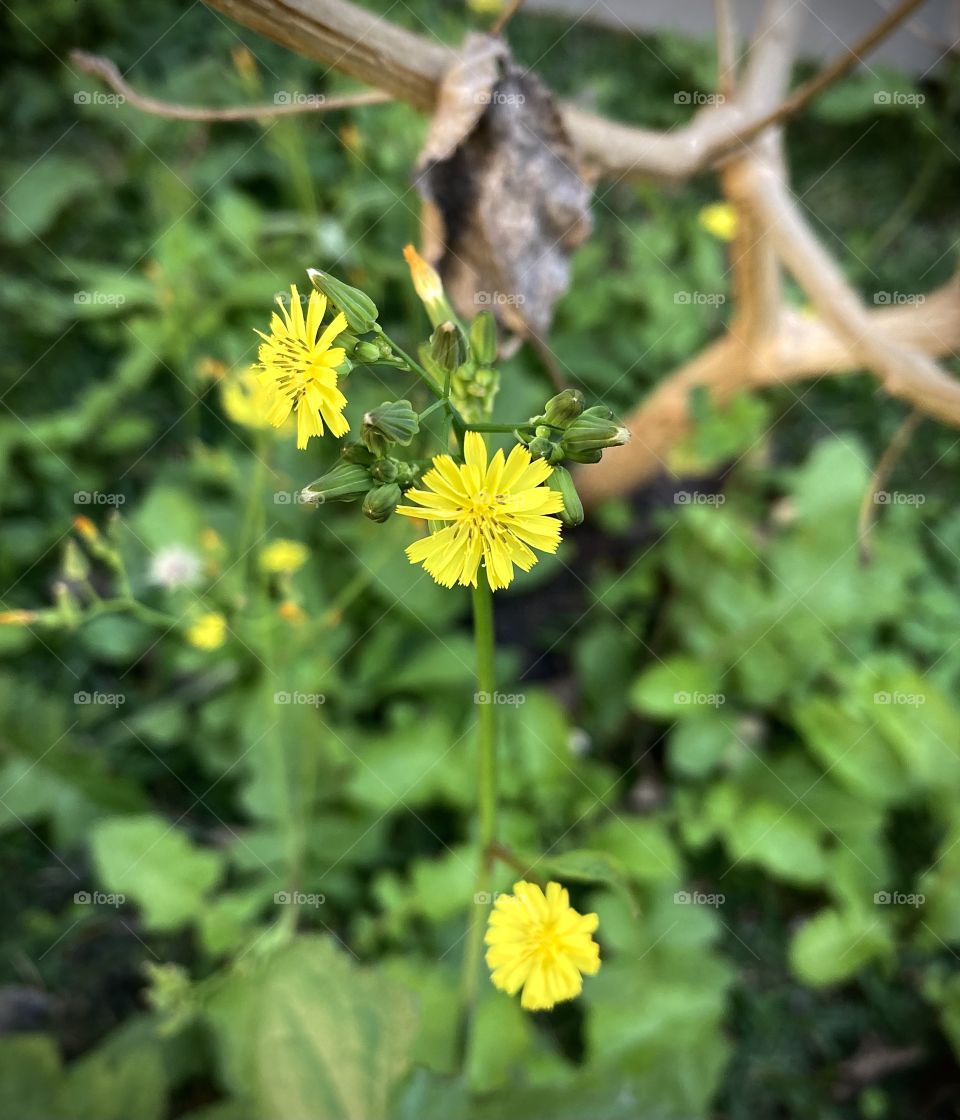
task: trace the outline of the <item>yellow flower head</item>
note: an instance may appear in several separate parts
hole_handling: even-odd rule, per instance
[[[418,506],[399,506],[395,512],[408,517],[450,523],[410,546],[405,552],[412,563],[421,563],[437,583],[450,588],[456,583],[475,587],[481,559],[492,589],[506,588],[514,577],[514,565],[527,572],[538,559],[532,548],[554,554],[560,542],[560,520],[554,516],[563,508],[562,495],[542,485],[553,470],[543,459],[532,460],[527,448],[517,445],[506,459],[499,449],[489,462],[485,443],[480,433],[467,432],[464,443],[465,464],[459,465],[448,455],[435,456],[432,469],[423,476],[424,490],[408,490],[406,496]]]
[[[222,646],[226,638],[227,624],[225,617],[219,612],[209,612],[200,616],[187,631],[187,641],[196,648],[205,651],[213,651]]]
[[[273,426],[268,417],[270,408],[274,401],[276,392],[274,385],[269,382],[265,385],[261,380],[262,375],[255,364],[223,378],[220,383],[220,390],[223,409],[230,421],[255,430],[268,429]]]
[[[556,1003],[575,998],[582,989],[582,974],[595,975],[600,967],[599,947],[591,936],[598,926],[598,917],[594,913],[582,915],[570,906],[568,891],[556,882],[549,882],[545,894],[538,885],[520,881],[514,885],[514,894],[498,896],[491,913],[485,939],[487,945],[486,962],[492,971],[491,979],[495,987],[512,995],[522,988],[521,1007],[530,1011],[551,1009]]]
[[[698,221],[702,227],[719,239],[730,242],[736,235],[739,227],[739,216],[735,207],[729,203],[719,202],[708,205],[701,209],[698,215]]]
[[[261,550],[259,559],[261,568],[268,573],[276,574],[291,573],[296,571],[304,565],[309,557],[309,549],[299,541],[280,539],[270,543]]]
[[[291,285],[290,308],[278,299],[280,314],[272,313],[269,335],[257,332],[263,340],[259,350],[260,382],[269,392],[265,418],[275,427],[280,427],[295,408],[297,417],[297,448],[304,449],[312,436],[323,436],[325,424],[333,436],[340,437],[350,430],[342,412],[347,400],[337,386],[337,367],[345,361],[344,348],[330,346],[333,340],[348,327],[345,316],[339,312],[320,335],[320,329],[327,305],[326,297],[314,289],[309,295],[306,319],[296,285]]]

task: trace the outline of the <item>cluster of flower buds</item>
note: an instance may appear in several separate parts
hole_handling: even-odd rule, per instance
[[[341,450],[341,459],[331,470],[304,489],[301,496],[304,502],[318,505],[329,502],[362,500],[362,512],[374,522],[383,522],[389,518],[402,498],[403,492],[419,480],[421,465],[414,461],[404,461],[391,457],[387,453],[392,446],[408,446],[419,431],[418,415],[407,400],[384,403],[364,415],[360,442],[346,443]]]
[[[626,443],[630,437],[629,431],[616,421],[611,410],[602,404],[586,408],[583,395],[577,390],[567,389],[547,401],[543,414],[531,418],[532,435],[518,430],[518,435],[534,456],[542,457],[555,466],[566,460],[579,463],[595,463],[600,460],[603,450]]]

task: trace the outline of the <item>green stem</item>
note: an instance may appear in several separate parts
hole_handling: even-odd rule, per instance
[[[533,430],[535,425],[529,422],[521,422],[513,424],[491,423],[467,423],[464,428],[468,431],[473,431],[483,433],[511,433],[517,430]]]
[[[478,695],[478,850],[479,866],[468,918],[467,942],[464,960],[460,1038],[461,1065],[465,1066],[469,1056],[475,1007],[477,999],[484,932],[490,897],[491,854],[496,841],[497,778],[496,708],[494,703],[495,681],[495,649],[492,594],[485,572],[481,569],[478,575],[478,583],[473,593],[473,607]]]

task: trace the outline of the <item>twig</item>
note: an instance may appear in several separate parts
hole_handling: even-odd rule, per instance
[[[113,60],[74,49],[70,54],[71,61],[79,70],[101,79],[135,108],[147,113],[169,119],[210,122],[221,121],[245,121],[310,112],[321,112],[393,101],[391,94],[375,90],[333,97],[316,94],[290,104],[268,104],[220,108],[183,105],[164,101],[139,93],[127,83]]]
[[[502,12],[501,12],[492,25],[489,32],[490,36],[500,36],[509,22],[521,7],[525,0],[512,0]]]
[[[718,71],[717,86],[718,92],[725,100],[733,97],[736,81],[736,58],[737,40],[734,17],[730,0],[714,0],[714,6],[717,48],[717,67]]]
[[[862,56],[870,51],[892,32],[908,15],[922,4],[925,0],[903,0],[900,4],[892,10],[865,35],[811,78],[799,86],[774,109],[759,118],[737,133],[735,139],[739,144],[745,144],[770,126],[780,123],[798,112],[862,61]]]
[[[901,423],[883,454],[877,462],[871,480],[864,493],[858,515],[858,545],[861,564],[866,565],[872,560],[872,546],[870,534],[876,519],[877,495],[909,443],[910,439],[923,417],[919,411],[913,409]]]

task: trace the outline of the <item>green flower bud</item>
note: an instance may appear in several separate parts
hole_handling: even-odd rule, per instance
[[[353,501],[362,497],[374,486],[368,469],[360,464],[343,461],[335,466],[326,474],[313,482],[303,490],[301,495],[303,502],[321,504],[332,501]]]
[[[561,392],[550,399],[545,406],[543,418],[545,422],[551,426],[565,428],[584,412],[584,395],[578,390],[569,389]]]
[[[391,443],[407,447],[419,430],[419,417],[407,399],[391,402],[384,402],[378,407],[365,413],[363,418],[361,438],[365,446],[376,455],[383,455]]]
[[[360,442],[352,442],[343,445],[340,452],[341,456],[346,462],[368,466],[375,462],[375,457],[371,451]]]
[[[348,329],[341,332],[334,340],[333,345],[343,348],[348,356],[354,357],[359,341],[356,334],[352,331]]]
[[[357,344],[351,355],[354,360],[361,363],[373,363],[378,361],[382,358],[381,348],[376,343],[368,341],[362,341]]]
[[[419,482],[422,468],[421,465],[415,462],[397,462],[397,471],[396,482],[403,489],[409,488]]]
[[[580,525],[584,519],[584,510],[570,473],[563,466],[555,466],[550,476],[546,481],[546,485],[551,489],[561,494],[563,501],[563,509],[560,514],[562,523],[570,528]]]
[[[498,345],[496,321],[492,313],[488,311],[483,311],[472,322],[469,329],[469,343],[473,356],[478,364],[482,366],[488,366],[496,362]]]
[[[362,510],[367,517],[378,523],[386,521],[393,513],[402,496],[401,487],[394,482],[378,486],[369,491],[363,501]]]
[[[555,444],[548,439],[538,436],[528,442],[527,446],[530,453],[534,458],[543,458],[549,460],[555,449]]]
[[[345,315],[349,329],[357,333],[364,333],[373,329],[378,317],[378,309],[372,300],[363,292],[317,269],[308,269],[307,272],[313,286],[324,294],[336,308]]]
[[[57,581],[53,587],[53,595],[56,606],[56,618],[58,623],[72,629],[78,625],[82,618],[82,606],[76,598],[67,583],[63,581]]]
[[[580,462],[596,462],[599,458],[595,453],[607,448],[624,444],[630,439],[630,432],[614,420],[612,412],[604,406],[595,406],[586,410],[569,425],[563,435],[560,446],[564,457]]]
[[[446,374],[456,370],[467,358],[467,349],[463,334],[456,324],[448,320],[440,325],[432,334],[430,340],[430,356],[435,365]]]
[[[391,458],[384,458],[376,461],[370,468],[371,477],[377,482],[382,484],[396,482],[398,475],[398,469],[399,465],[397,461]]]

